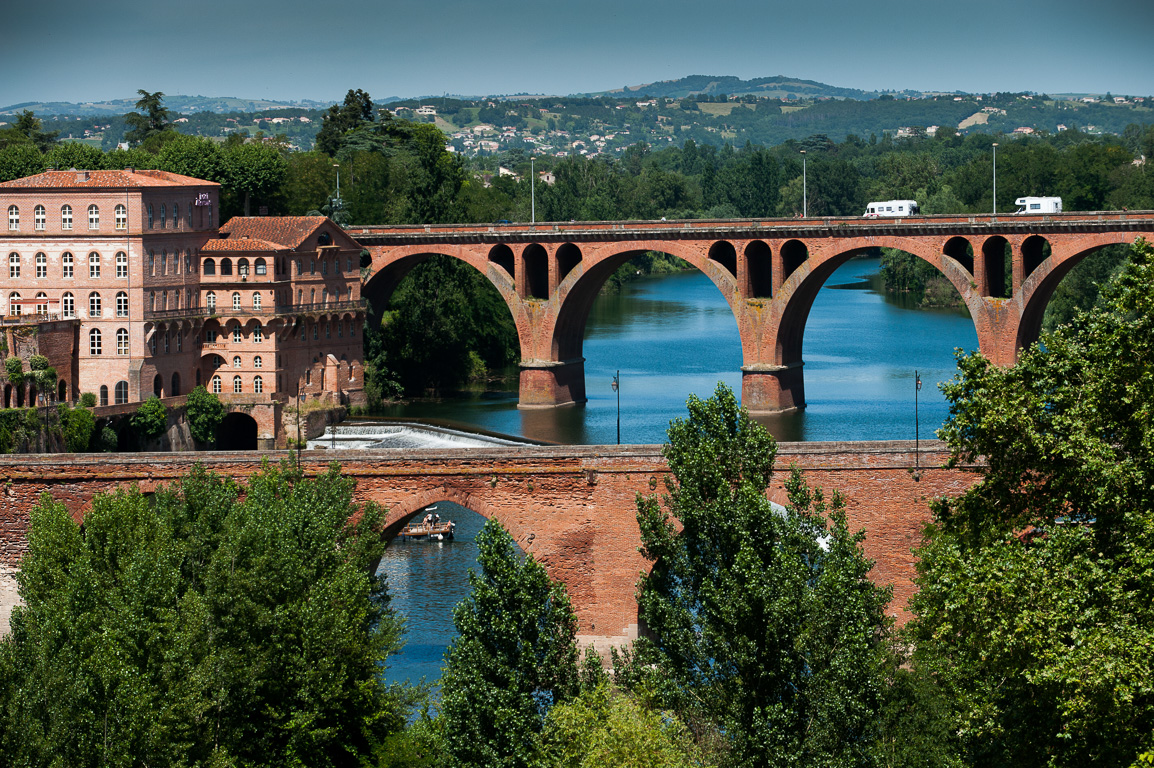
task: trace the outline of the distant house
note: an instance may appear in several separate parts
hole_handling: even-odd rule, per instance
[[[437,114],[435,108],[428,106],[420,106],[415,110],[415,114],[420,115],[426,115],[433,116]]]
[[[1035,133],[1035,129],[1031,127],[1027,126],[1022,126],[1014,129],[1013,134],[1020,135],[1029,135]]]

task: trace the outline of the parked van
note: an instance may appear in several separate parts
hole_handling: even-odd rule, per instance
[[[1039,214],[1062,213],[1062,199],[1059,197],[1021,197],[1014,202],[1020,208],[1014,214]]]
[[[867,203],[867,211],[862,215],[867,218],[886,217],[901,217],[919,214],[919,207],[917,201],[911,200],[890,200],[892,201],[874,202]]]

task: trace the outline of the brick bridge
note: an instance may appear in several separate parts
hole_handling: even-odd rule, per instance
[[[755,414],[805,407],[802,342],[808,313],[823,283],[847,260],[870,249],[887,246],[913,254],[936,267],[958,290],[974,321],[981,351],[997,364],[1012,365],[1019,349],[1038,339],[1044,309],[1061,279],[1082,259],[1103,246],[1154,237],[1154,211],[1137,212],[1076,213],[1041,216],[931,216],[908,219],[846,219],[545,223],[534,225],[447,225],[353,228],[348,232],[372,253],[372,272],[363,290],[379,310],[400,281],[418,263],[436,253],[461,259],[485,275],[505,300],[516,323],[521,352],[520,405],[523,409],[585,402],[583,336],[591,304],[607,278],[623,263],[645,251],[665,252],[685,260],[708,276],[725,296],[736,318],[743,351],[742,405]],[[1011,272],[1011,289],[1004,288],[1007,256]]]
[[[330,457],[321,451],[305,452],[303,466],[308,474],[324,471],[328,462],[338,458],[345,474],[356,478],[358,500],[375,500],[388,508],[386,535],[391,536],[424,507],[446,499],[503,522],[521,547],[533,553],[553,576],[566,584],[578,615],[582,640],[602,646],[636,637],[639,623],[633,588],[645,564],[638,552],[635,495],[664,490],[661,480],[667,469],[658,446],[573,446],[422,451],[343,452]],[[771,500],[786,502],[782,483],[792,462],[801,467],[810,483],[845,494],[851,527],[866,529],[865,552],[876,561],[874,579],[895,586],[891,613],[902,618],[912,587],[914,561],[911,551],[928,516],[927,498],[961,493],[977,479],[973,472],[939,469],[946,457],[940,442],[922,441],[920,480],[914,477],[915,458],[913,442],[781,443]],[[184,475],[196,461],[221,474],[241,479],[258,470],[262,459],[276,460],[292,453],[214,453],[45,456],[0,456],[0,566],[11,572],[26,549],[27,514],[43,492],[50,492],[81,518],[96,493],[135,483],[147,492]]]

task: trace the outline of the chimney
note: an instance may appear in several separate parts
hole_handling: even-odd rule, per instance
[[[85,170],[80,170],[72,169],[76,171],[76,182],[85,182],[89,180],[89,171]]]

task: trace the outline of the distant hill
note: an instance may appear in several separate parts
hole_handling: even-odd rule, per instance
[[[700,94],[707,95],[755,95],[770,98],[797,98],[806,99],[829,98],[865,100],[877,98],[882,92],[837,87],[814,81],[782,76],[758,78],[746,80],[733,76],[692,75],[678,79],[633,86],[585,95],[627,96],[632,95],[671,98],[684,98]],[[914,95],[913,93],[893,92],[892,95]]]
[[[165,94],[164,105],[173,112],[186,114],[200,112],[226,113],[231,112],[256,112],[268,110],[293,108],[310,109],[325,109],[332,103],[307,100],[295,101],[278,101],[224,97],[187,96]],[[70,102],[28,102],[0,107],[0,115],[10,115],[29,109],[39,116],[63,115],[80,116],[108,116],[121,115],[135,110],[136,96],[130,98],[116,99],[99,102],[74,103]]]

